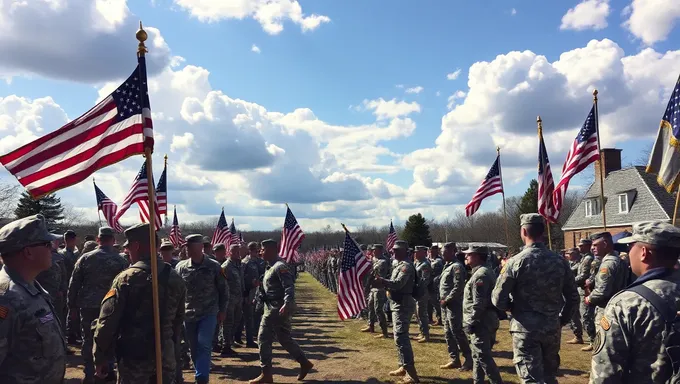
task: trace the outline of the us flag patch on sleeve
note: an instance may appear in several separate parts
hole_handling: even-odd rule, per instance
[[[104,301],[116,295],[116,290],[114,289],[110,289],[112,290],[109,290],[102,301]]]
[[[9,308],[4,306],[0,306],[0,319],[4,319],[8,316],[9,312]]]

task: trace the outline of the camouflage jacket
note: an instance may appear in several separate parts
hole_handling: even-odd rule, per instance
[[[49,293],[53,300],[59,298],[64,299],[68,288],[67,273],[62,255],[55,251],[52,251],[52,266],[47,270],[40,273],[36,279],[45,290]]]
[[[127,268],[128,264],[112,246],[100,246],[98,249],[88,253],[79,258],[76,264],[70,281],[68,295],[68,304],[69,308],[99,308],[104,297],[109,290],[114,279],[118,274]]]
[[[603,258],[598,270],[594,276],[594,286],[589,296],[590,304],[599,307],[604,308],[611,297],[619,291],[625,288],[627,281],[625,280],[628,276],[626,272],[627,265],[617,256],[609,254]]]
[[[416,277],[418,278],[419,286],[421,292],[425,292],[430,289],[431,289],[433,277],[432,274],[432,268],[428,260],[424,259],[422,262],[417,260],[414,263],[416,271]],[[422,296],[425,297],[425,295]]]
[[[393,270],[389,280],[384,280],[384,285],[387,290],[388,296],[390,299],[390,307],[394,310],[399,310],[402,305],[409,307],[414,304],[413,297],[413,292],[416,276],[415,266],[407,261],[398,261]]]
[[[63,257],[67,273],[67,278],[70,279],[76,263],[80,256],[80,252],[76,247],[72,250],[65,248],[58,251]]]
[[[268,311],[277,310],[281,308],[285,303],[291,306],[295,306],[295,289],[293,273],[288,265],[282,259],[277,257],[270,265],[264,274],[263,283],[263,290]]]
[[[244,287],[243,276],[241,266],[241,262],[237,260],[236,261],[229,258],[220,266],[225,277],[226,277],[230,300],[241,300]]]
[[[442,273],[440,281],[439,290],[440,299],[446,301],[448,306],[462,303],[467,275],[467,271],[465,267],[461,262],[456,260],[456,261],[447,262]]]
[[[575,279],[577,287],[584,289],[585,283],[589,278],[591,274],[591,266],[594,258],[591,254],[586,254],[582,256],[577,273]]]
[[[391,267],[389,262],[383,258],[374,258],[372,261],[372,271],[371,276],[378,276],[386,279],[390,277]],[[371,291],[374,292],[384,291],[384,288],[379,286],[379,287],[373,286],[375,287],[371,287]]]
[[[227,287],[227,281],[218,262],[204,255],[203,260],[200,264],[195,264],[191,258],[180,261],[175,268],[180,277],[184,280],[186,287],[186,302],[185,313],[186,321],[197,321],[206,316],[213,315],[226,310],[229,296],[229,291]]]
[[[499,323],[498,316],[491,303],[491,295],[496,279],[495,274],[487,266],[478,266],[473,268],[471,276],[464,289],[463,312],[463,326],[476,326],[482,324],[489,330],[494,330],[498,328]]]

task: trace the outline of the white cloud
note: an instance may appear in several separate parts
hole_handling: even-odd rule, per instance
[[[590,29],[599,30],[607,27],[607,18],[610,12],[609,0],[583,0],[573,8],[570,8],[562,18],[560,29],[565,30],[583,30]]]
[[[171,152],[176,152],[177,150],[189,148],[193,144],[194,140],[194,135],[189,132],[185,132],[182,136],[173,135],[172,142],[170,148]]]
[[[390,119],[409,115],[409,114],[422,111],[420,105],[416,102],[397,101],[396,99],[386,100],[381,98],[373,100],[363,100],[363,106],[365,110],[372,110],[375,116],[380,120]]]
[[[451,73],[447,74],[447,79],[450,80],[456,80],[460,75],[462,70],[460,68]]]
[[[257,45],[253,44],[251,48],[251,51],[255,53],[261,53],[261,51],[260,49]]]
[[[514,8],[512,8],[511,11],[511,15],[513,16],[517,14],[517,10]]]
[[[421,86],[415,86],[417,87],[407,88],[405,91],[405,93],[410,94],[418,94],[420,93],[425,89]]]
[[[175,3],[202,22],[215,22],[225,19],[237,19],[252,18],[259,22],[264,30],[271,35],[276,35],[283,31],[283,22],[287,20],[299,25],[302,31],[313,31],[322,24],[332,21],[328,16],[315,14],[305,15],[298,1],[292,0],[175,0]]]
[[[680,18],[680,1],[674,0],[633,0],[630,6],[626,7],[623,14],[629,14],[629,18],[624,22],[624,26],[636,37],[640,39],[647,45],[651,45],[657,42],[665,40]]]
[[[450,111],[451,110],[458,100],[462,99],[466,96],[466,92],[459,90],[455,92],[455,93],[448,97],[447,102],[448,102],[447,107]]]

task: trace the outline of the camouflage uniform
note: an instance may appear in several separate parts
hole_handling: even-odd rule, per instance
[[[582,324],[589,338],[589,342],[592,343],[595,337],[594,307],[585,304],[585,296],[586,298],[585,285],[586,281],[591,277],[591,265],[592,267],[594,257],[590,254],[588,254],[583,255],[579,265],[575,280],[577,285],[580,298],[580,311],[582,318]]]
[[[399,366],[405,368],[414,367],[415,363],[412,349],[409,337],[409,331],[410,321],[415,310],[415,301],[412,295],[416,277],[416,271],[412,264],[406,261],[400,261],[396,265],[392,272],[390,280],[383,280],[384,284],[386,288],[392,314],[392,319],[394,338],[397,349]]]
[[[240,323],[243,312],[243,277],[241,269],[241,261],[228,258],[222,265],[223,273],[226,277],[229,294],[229,298],[227,307],[225,320],[222,329],[222,347],[223,352],[231,349],[234,338],[234,334],[237,326]]]
[[[582,339],[583,335],[583,328],[581,320],[581,316],[579,306],[577,306],[575,311],[574,311],[573,315],[569,324],[570,328],[574,334],[577,339]],[[573,275],[573,276],[577,276],[580,267],[581,261],[577,260],[578,261],[570,261],[568,262]]]
[[[440,306],[439,286],[440,284],[441,275],[443,271],[445,263],[441,257],[437,257],[430,261],[432,269],[432,283],[430,287],[428,287],[428,292],[430,297],[428,313],[428,317],[431,321],[434,314],[438,322],[443,321],[442,316],[442,310]]]
[[[48,294],[37,281],[31,283],[27,282],[17,273],[5,265],[0,272],[0,384],[59,384],[63,382],[65,371],[66,343],[60,323]],[[50,242],[60,237],[48,232],[42,215],[35,215],[9,223],[0,229],[0,253],[7,256],[28,246]]]
[[[626,263],[621,260],[618,256],[611,254],[607,254],[603,259],[598,269],[594,275],[594,286],[588,298],[590,305],[596,307],[595,312],[595,324],[598,324],[604,312],[604,308],[611,297],[627,285],[627,271],[623,268],[627,268]]]
[[[256,336],[255,320],[256,316],[255,311],[255,306],[254,302],[256,298],[257,286],[253,286],[253,281],[259,281],[260,279],[258,264],[256,260],[258,258],[249,255],[242,261],[243,269],[243,275],[245,290],[244,289],[245,296],[243,302],[243,313],[246,332],[246,338],[247,344],[252,344]],[[257,329],[259,329],[259,324],[257,324]]]
[[[94,362],[92,354],[93,340],[92,323],[99,317],[102,300],[111,287],[114,278],[121,272],[127,268],[127,262],[119,256],[118,252],[112,246],[103,246],[96,250],[83,255],[76,263],[70,283],[68,295],[68,307],[74,314],[78,309],[80,313],[83,339],[81,352],[84,362],[84,371],[86,378],[94,376]],[[110,234],[113,235],[113,229]]]
[[[62,256],[64,258],[67,275],[67,282],[70,281],[75,265],[81,254],[77,248],[70,249],[64,248],[58,251]],[[73,309],[69,308],[68,307],[66,332],[69,342],[73,341],[81,335],[80,324],[80,315],[77,308],[75,309],[76,319],[72,319],[70,314]]]
[[[384,308],[387,298],[385,289],[382,287],[371,287],[368,302],[369,327],[373,328],[376,321],[379,323],[383,335],[387,335],[387,321]],[[383,258],[382,254],[379,256],[374,258],[372,262],[372,275],[384,278],[388,278],[390,274],[390,266],[388,261]]]
[[[421,297],[416,302],[416,317],[419,327],[420,335],[425,339],[429,340],[429,324],[428,313],[429,291],[428,287],[432,284],[432,268],[429,262],[425,259],[422,261],[415,260],[414,264],[416,272],[416,277],[419,281],[419,285],[421,292]]]
[[[496,281],[494,272],[485,266],[476,266],[472,271],[472,276],[465,286],[463,305],[463,326],[470,340],[473,363],[473,383],[478,384],[483,384],[485,373],[491,384],[502,383],[500,373],[491,353],[492,344],[490,335],[499,328],[499,318],[491,303],[491,292]],[[487,252],[472,247],[465,252]]]
[[[560,363],[559,357],[561,325],[566,325],[572,317],[578,301],[578,295],[573,274],[566,260],[557,254],[547,249],[543,243],[533,243],[524,247],[523,251],[508,260],[500,274],[492,295],[493,304],[500,310],[512,312],[512,320],[510,326],[513,342],[514,361],[518,376],[525,383],[543,383],[552,384],[557,383],[556,377]],[[544,223],[543,218],[537,214],[523,214],[521,218],[521,225]]]
[[[51,268],[40,273],[36,279],[40,284],[50,295],[54,307],[55,313],[59,320],[63,330],[65,331],[66,319],[66,297],[68,286],[67,273],[63,258],[56,250],[52,252],[52,264]]]
[[[471,352],[467,338],[463,330],[462,325],[463,316],[462,309],[463,296],[467,277],[467,271],[464,265],[456,259],[453,261],[447,262],[442,273],[439,288],[439,296],[447,303],[442,308],[443,321],[445,328],[445,338],[450,359],[456,365],[460,363],[459,353],[462,353],[466,361],[470,361],[471,356]]]

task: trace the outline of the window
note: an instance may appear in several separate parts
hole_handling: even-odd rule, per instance
[[[623,193],[625,194],[619,194],[618,196],[619,208],[619,212],[620,214],[624,214],[629,212],[628,197],[628,193]]]
[[[586,217],[590,217],[595,216],[600,214],[600,202],[598,198],[592,198],[594,199],[590,199],[586,200],[585,205],[586,213]]]

